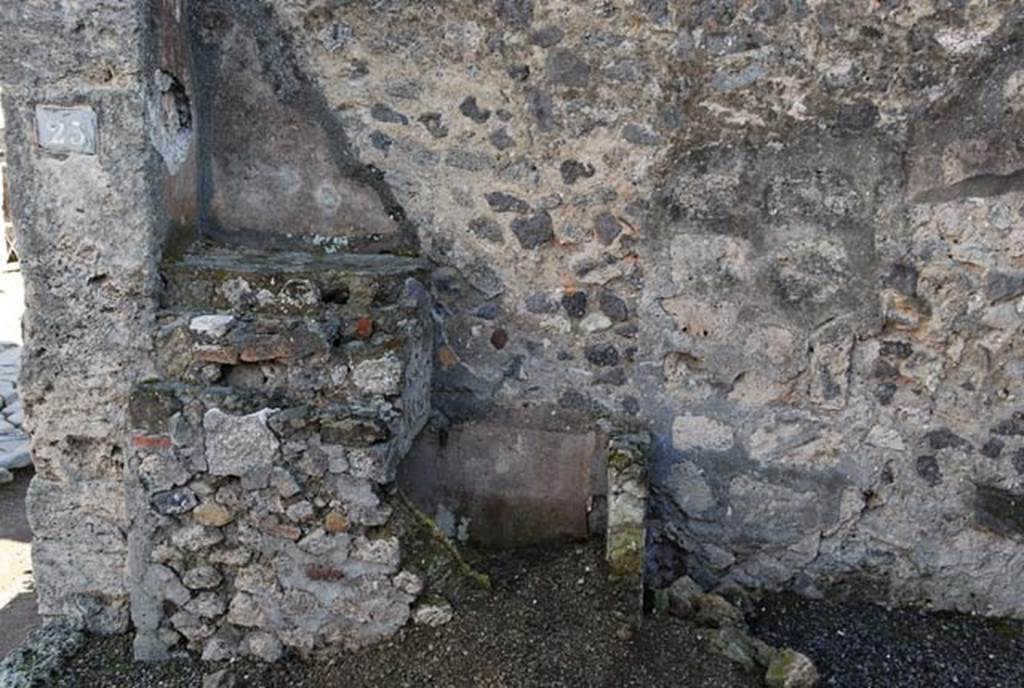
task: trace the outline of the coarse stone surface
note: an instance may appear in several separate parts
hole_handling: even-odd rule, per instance
[[[719,0],[574,3],[559,0],[347,3],[312,0],[212,0],[185,7],[177,0],[13,3],[0,4],[0,69],[14,217],[27,303],[17,402],[2,378],[6,425],[23,424],[36,473],[29,501],[40,612],[105,633],[148,624],[140,649],[154,653],[168,639],[219,657],[250,644],[178,612],[182,641],[163,627],[162,605],[136,590],[150,550],[189,557],[250,549],[257,568],[303,541],[330,511],[344,512],[352,540],[389,522],[380,494],[430,412],[432,431],[419,445],[435,459],[446,436],[529,407],[537,430],[600,431],[632,422],[651,434],[646,578],[660,588],[686,573],[707,590],[720,584],[825,592],[855,587],[877,601],[1023,618],[1024,374],[1020,353],[1024,287],[1024,151],[1024,7],[1014,2],[923,0],[916,2]],[[99,122],[95,156],[37,146],[34,106],[90,108]],[[266,409],[266,431],[245,474],[214,431],[210,465],[202,414],[245,419]],[[319,436],[322,420],[368,416],[388,426],[389,439],[366,446],[332,445]],[[421,313],[431,332],[405,338],[392,306],[410,271],[432,301]],[[243,517],[218,527],[194,521],[186,499],[160,514],[150,498],[184,488]],[[493,443],[480,462],[522,472],[530,449]],[[394,627],[405,613],[358,587],[351,595],[381,603],[381,629]],[[275,467],[289,470],[298,489],[287,498],[271,481]],[[331,594],[325,614],[356,615],[349,597]],[[195,317],[229,314],[240,322],[190,329]],[[320,562],[314,572],[324,586],[339,567]],[[148,386],[160,393],[134,406],[131,395]],[[447,518],[470,533],[464,512]],[[576,473],[587,490],[596,471]],[[15,369],[0,351],[0,374]]]

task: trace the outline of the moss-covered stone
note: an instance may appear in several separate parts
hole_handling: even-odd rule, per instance
[[[819,683],[819,674],[813,663],[806,655],[791,649],[784,649],[776,652],[772,658],[765,676],[765,682],[769,688],[812,688]]]
[[[473,569],[462,556],[458,549],[430,517],[418,509],[403,495],[399,493],[390,500],[394,511],[390,525],[400,537],[402,556],[402,567],[420,576],[428,593],[441,596],[455,601],[472,592],[487,591],[491,590],[491,582],[488,576]]]

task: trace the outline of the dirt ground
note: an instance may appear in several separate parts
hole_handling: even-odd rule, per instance
[[[391,641],[354,654],[341,654],[312,661],[289,659],[272,667],[244,661],[224,664],[183,661],[161,664],[133,664],[129,638],[93,639],[67,666],[53,685],[57,688],[189,688],[201,686],[203,676],[227,666],[241,687],[264,688],[287,686],[294,688],[464,686],[494,687],[579,686],[609,687],[738,688],[762,686],[760,678],[745,673],[734,664],[710,652],[700,629],[670,617],[650,618],[637,626],[635,613],[606,582],[599,543],[554,551],[544,550],[497,555],[480,565],[496,582],[493,594],[480,594],[459,604],[454,620],[439,628],[409,627]]]

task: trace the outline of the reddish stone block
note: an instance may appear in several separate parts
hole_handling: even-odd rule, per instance
[[[170,437],[165,435],[135,435],[132,439],[133,446],[142,448],[161,449],[169,448],[173,445]]]
[[[356,327],[356,334],[359,338],[366,339],[372,336],[374,329],[374,321],[368,317],[362,317],[357,320]]]

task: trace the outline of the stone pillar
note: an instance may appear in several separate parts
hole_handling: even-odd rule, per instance
[[[127,452],[125,416],[130,385],[150,370],[150,329],[153,318],[156,257],[164,224],[157,200],[160,169],[147,129],[147,4],[137,0],[27,0],[0,4],[0,78],[5,112],[12,208],[26,287],[25,345],[20,385],[37,473],[30,488],[28,510],[33,533],[33,559],[40,612],[45,617],[62,617],[98,632],[120,632],[128,626],[128,598],[125,585],[127,514],[124,501],[123,464]],[[40,145],[36,121],[39,106],[74,107],[97,123],[94,146],[78,131],[50,132],[48,148]]]
[[[609,569],[609,577],[636,598],[638,613],[642,608],[646,554],[646,518],[649,494],[647,470],[647,458],[651,440],[647,432],[632,434],[614,434],[609,438],[607,461],[608,491],[608,516],[606,538],[606,558]]]

